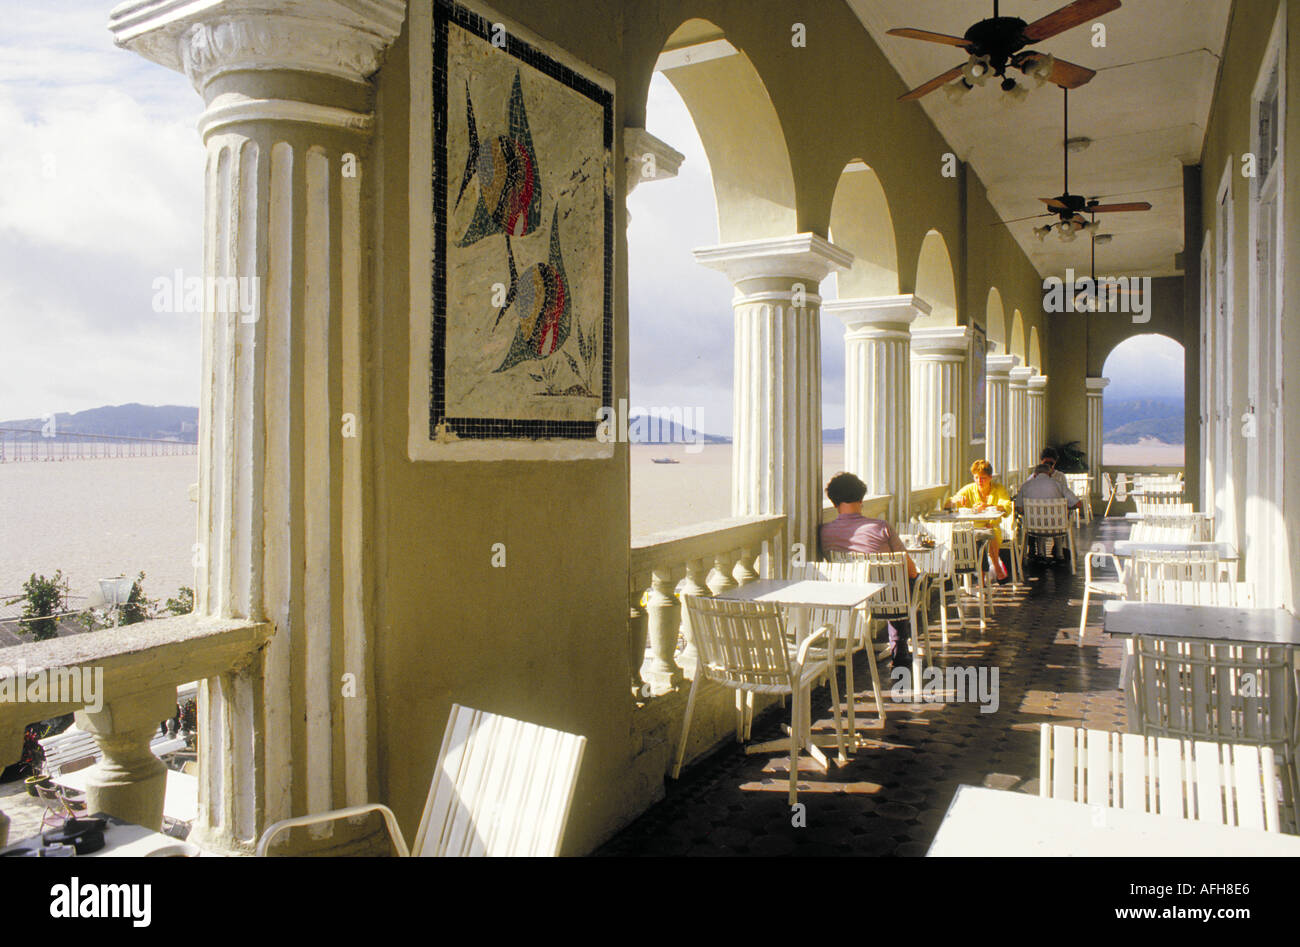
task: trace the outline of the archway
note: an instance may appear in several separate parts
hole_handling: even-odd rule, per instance
[[[1179,342],[1164,335],[1149,333],[1133,336],[1119,343],[1107,355],[1102,374],[1111,381],[1103,393],[1103,432],[1102,465],[1128,468],[1181,467],[1184,462],[1184,348]]]
[[[930,230],[924,238],[918,258],[915,285],[915,294],[930,305],[931,309],[929,316],[916,320],[913,326],[951,326],[957,324],[958,316],[955,281],[951,259],[945,239],[938,230]]]
[[[990,354],[1002,355],[1007,353],[1006,340],[1005,317],[1003,302],[999,290],[995,287],[991,287],[987,296],[985,316],[987,340],[994,345]]]
[[[767,89],[749,58],[728,41],[720,28],[705,19],[690,19],[671,34],[655,67],[667,79],[688,108],[710,166],[717,209],[719,240],[723,243],[788,235],[796,232],[795,190],[785,137]]]
[[[699,19],[686,21],[670,35],[647,86],[645,154],[627,153],[630,193],[628,197],[629,415],[640,413],[646,422],[639,428],[629,422],[630,457],[631,529],[633,536],[731,515],[730,444],[717,442],[732,435],[733,361],[726,354],[733,350],[732,283],[720,272],[698,265],[692,251],[703,246],[795,233],[793,177],[783,134],[766,88],[746,54],[732,45],[716,25]],[[683,157],[675,174],[657,158],[675,151]],[[677,464],[659,465],[655,458],[677,460]],[[641,162],[648,163],[651,173],[641,173]]]
[[[1043,368],[1041,352],[1038,329],[1037,326],[1030,326],[1029,337],[1026,357],[1028,366],[1038,369],[1041,373]]]
[[[1017,309],[1013,311],[1010,335],[1008,342],[1009,354],[1019,356],[1021,365],[1028,365],[1027,352],[1024,329],[1024,322],[1021,312]]]

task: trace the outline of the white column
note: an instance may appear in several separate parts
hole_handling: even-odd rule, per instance
[[[1086,391],[1086,450],[1093,497],[1101,497],[1102,452],[1103,448],[1103,390],[1109,383],[1109,379],[1102,377],[1087,377],[1085,381]]]
[[[1010,370],[1018,364],[1019,358],[1013,355],[990,355],[986,362],[986,412],[986,457],[994,467],[995,477],[1001,481],[1006,477],[1009,460],[1009,418],[1008,387]]]
[[[845,378],[845,469],[856,474],[866,483],[870,494],[891,494],[888,518],[893,524],[907,521],[911,488],[910,405],[910,327],[913,320],[930,312],[929,304],[912,294],[877,298],[838,300],[826,303],[823,310],[839,317],[845,324],[846,373]]]
[[[732,515],[784,514],[788,517],[789,543],[802,543],[809,556],[816,547],[816,531],[820,524],[822,476],[820,326],[819,282],[835,268],[848,268],[853,256],[816,234],[804,234],[727,244],[694,251],[698,263],[724,272],[734,284],[735,362],[733,389]]]
[[[366,408],[363,274],[371,225],[362,192],[373,125],[371,77],[405,18],[405,0],[366,0],[314,6],[282,0],[147,0],[117,7],[109,24],[118,44],[187,75],[208,104],[198,126],[207,149],[204,276],[256,280],[256,312],[204,311],[200,418],[199,557],[195,610],[200,614],[272,621],[276,629],[260,669],[209,680],[200,689],[199,811],[194,837],[206,846],[247,851],[267,824],[283,817],[375,800],[378,794],[368,589],[375,585],[367,536],[371,506],[363,480],[376,423]]]
[[[1033,374],[1033,369],[1026,366],[1018,366],[1009,370],[1008,395],[1008,416],[1009,428],[1007,468],[1009,472],[1023,472],[1029,464],[1027,457],[1030,450],[1029,444],[1028,413],[1028,380]]]
[[[966,326],[918,327],[911,332],[910,400],[912,444],[912,480],[917,487],[943,483],[953,490],[967,479],[963,466],[968,462],[962,452],[969,441],[969,387],[967,366],[971,333]]]
[[[1046,375],[1036,374],[1027,381],[1029,455],[1026,466],[1037,465],[1040,459],[1042,450],[1046,445],[1045,393],[1048,379]]]

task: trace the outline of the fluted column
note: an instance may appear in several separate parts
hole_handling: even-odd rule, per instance
[[[930,305],[912,294],[877,298],[838,300],[826,303],[823,310],[839,317],[845,324],[846,369],[845,374],[845,469],[856,474],[867,484],[869,494],[891,494],[887,518],[893,524],[907,521],[911,489],[910,362],[911,325],[914,319],[930,314]]]
[[[971,332],[966,326],[919,327],[911,331],[910,400],[912,445],[911,458],[913,483],[919,487],[942,483],[952,489],[965,480],[963,449],[969,440],[969,408],[968,357]]]
[[[1008,387],[1010,370],[1018,364],[1019,358],[1013,355],[989,355],[986,362],[986,457],[993,466],[996,477],[1000,480],[1006,477],[1009,460],[1009,396]]]
[[[733,392],[732,515],[787,515],[789,544],[802,543],[807,556],[813,555],[821,512],[821,440],[820,281],[834,269],[848,267],[853,255],[813,233],[722,245],[694,251],[698,263],[724,272],[734,284],[735,342]]]
[[[1028,379],[1033,376],[1034,369],[1026,366],[1018,366],[1009,370],[1008,393],[1008,416],[1009,430],[1007,471],[1023,472],[1025,467],[1030,466],[1027,457],[1030,450],[1029,443],[1028,414]]]
[[[361,195],[373,122],[369,81],[405,18],[405,0],[364,0],[312,6],[284,0],[149,0],[117,7],[109,24],[118,44],[187,75],[207,104],[198,126],[207,149],[204,276],[254,282],[255,310],[204,312],[196,613],[270,621],[276,627],[262,664],[204,682],[200,690],[199,809],[194,838],[207,847],[248,850],[268,823],[288,816],[370,801],[378,797],[368,589],[374,586],[367,533],[371,506],[362,482],[375,421],[368,413],[362,304],[370,219]]]
[[[1048,380],[1046,375],[1036,374],[1027,381],[1028,425],[1029,452],[1027,456],[1026,466],[1036,465],[1041,457],[1041,451],[1046,445],[1046,429],[1045,394]]]
[[[1086,448],[1089,473],[1091,478],[1090,485],[1091,494],[1095,498],[1101,496],[1102,452],[1103,448],[1103,392],[1110,379],[1102,377],[1089,377],[1085,379],[1086,393]]]

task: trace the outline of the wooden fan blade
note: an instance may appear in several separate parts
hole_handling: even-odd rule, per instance
[[[1052,213],[1044,213],[1042,214],[1032,215],[1020,218],[1002,221],[998,221],[990,226],[1006,225],[1021,222],[1046,218],[1054,216]]]
[[[1054,210],[1059,210],[1063,211],[1068,210],[1068,206],[1056,198],[1040,198],[1038,199]]]
[[[1030,43],[1046,39],[1117,9],[1121,6],[1121,0],[1076,0],[1076,1],[1045,16],[1028,25],[1023,32],[1024,39]]]
[[[1152,205],[1147,202],[1134,202],[1130,203],[1106,204],[1087,208],[1089,213],[1124,212],[1141,211],[1146,211],[1151,209]]]
[[[1070,89],[1078,88],[1091,80],[1096,74],[1094,70],[1060,59],[1055,59],[1049,81],[1063,88]]]
[[[963,48],[969,48],[969,42],[961,37],[910,28],[897,28],[888,30],[886,34],[890,35],[943,44]]]
[[[956,66],[921,85],[900,96],[898,101],[908,101],[920,98],[957,78],[962,74],[962,66]]]

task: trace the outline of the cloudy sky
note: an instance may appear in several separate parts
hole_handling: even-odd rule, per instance
[[[197,313],[154,313],[154,280],[181,270],[185,276],[201,275],[203,149],[194,126],[203,104],[184,77],[114,47],[105,23],[113,0],[61,0],[46,4],[0,0],[5,25],[0,37],[0,308],[0,420],[131,402],[197,405],[200,350]],[[706,157],[685,107],[665,79],[655,76],[648,113],[648,130],[686,155],[679,178],[643,185],[630,198],[631,389],[633,405],[689,407],[700,411],[698,426],[711,433],[731,433],[732,288],[723,275],[694,264],[691,249],[717,243],[716,213]],[[828,428],[843,425],[843,329],[838,320],[823,316],[823,423]],[[822,291],[833,298],[833,280]]]

